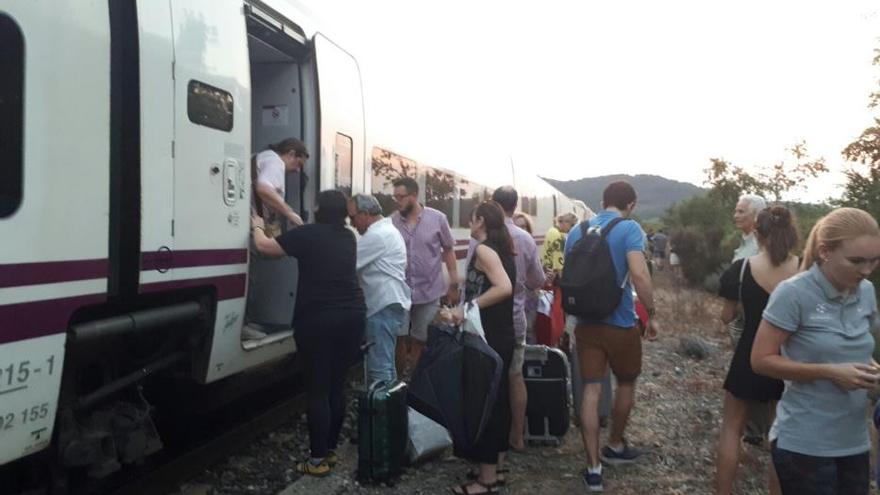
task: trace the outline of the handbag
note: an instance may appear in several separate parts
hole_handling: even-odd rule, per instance
[[[544,314],[539,310],[535,319],[535,334],[537,343],[551,347],[557,347],[565,327],[565,314],[563,310],[562,299],[562,291],[558,288],[549,294],[552,299],[549,314]],[[539,298],[539,308],[541,303]]]

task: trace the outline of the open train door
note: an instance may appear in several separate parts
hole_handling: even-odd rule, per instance
[[[365,165],[365,133],[363,95],[359,68],[355,58],[321,33],[314,35],[314,46],[320,104],[320,160],[322,173],[320,179],[320,189],[339,189],[348,194],[364,192],[366,181],[365,173],[370,170]]]

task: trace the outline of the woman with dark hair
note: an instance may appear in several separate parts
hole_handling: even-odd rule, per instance
[[[511,417],[509,399],[509,368],[516,341],[513,320],[513,288],[516,278],[513,243],[505,222],[505,215],[501,207],[493,201],[483,201],[472,213],[470,223],[471,237],[479,242],[467,267],[464,300],[478,307],[487,342],[500,356],[504,364],[496,401],[489,420],[481,437],[471,451],[463,454],[467,459],[480,465],[478,471],[470,473],[473,483],[454,487],[453,492],[459,494],[471,494],[498,493],[499,477],[497,468],[508,448]],[[460,324],[463,320],[464,314],[463,306],[453,311],[453,322]]]
[[[734,479],[739,459],[740,441],[749,413],[749,403],[775,404],[781,396],[783,389],[783,381],[754,373],[750,363],[750,358],[757,329],[771,293],[779,283],[795,275],[798,270],[798,258],[791,253],[799,239],[790,213],[785,207],[775,206],[759,212],[755,225],[755,234],[759,250],[756,255],[738,260],[722,275],[720,294],[724,299],[721,318],[724,323],[730,322],[742,311],[744,318],[743,332],[737,344],[724,385],[725,395],[717,458],[716,486],[718,495],[732,493]],[[771,468],[770,493],[779,493],[778,483]]]
[[[357,358],[364,331],[366,310],[364,298],[356,274],[356,239],[353,232],[346,227],[345,221],[348,215],[347,197],[336,189],[318,193],[315,217],[316,223],[290,230],[274,239],[265,235],[263,218],[252,216],[252,233],[256,248],[262,255],[275,257],[294,256],[299,262],[298,286],[293,324],[299,357],[302,361],[307,393],[307,414],[310,442],[311,458],[296,465],[298,473],[325,477],[337,461],[335,452],[344,417],[345,404],[343,390],[347,370]]]

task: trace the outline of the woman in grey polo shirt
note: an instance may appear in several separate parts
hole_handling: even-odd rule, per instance
[[[874,286],[866,279],[880,263],[880,230],[875,219],[860,209],[840,208],[823,217],[812,230],[806,245],[801,273],[777,286],[766,307],[751,354],[751,363],[755,372],[785,381],[785,387],[770,434],[773,461],[784,494],[839,494],[856,495],[867,494],[869,489],[869,438],[865,417],[867,390],[876,387],[880,376],[880,367],[872,358],[874,339],[871,333],[879,322]]]

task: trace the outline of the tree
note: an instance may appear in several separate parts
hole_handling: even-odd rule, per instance
[[[782,195],[790,190],[803,187],[809,180],[829,171],[823,157],[814,158],[809,155],[805,142],[803,140],[786,149],[795,161],[794,165],[784,161],[760,168],[752,175],[740,167],[718,158],[711,159],[711,165],[705,171],[707,177],[705,182],[718,192],[727,201],[734,200],[743,194],[757,194],[778,203],[782,201]]]
[[[876,218],[880,218],[880,118],[874,117],[873,125],[866,128],[856,140],[846,146],[842,152],[845,159],[851,163],[845,173],[847,179],[842,197],[836,205],[854,207],[862,209],[870,213]],[[880,88],[869,95],[868,108],[880,108]],[[880,271],[875,271],[871,279],[877,289],[880,289]],[[880,67],[880,48],[874,50],[873,65]]]

